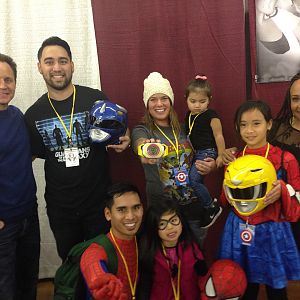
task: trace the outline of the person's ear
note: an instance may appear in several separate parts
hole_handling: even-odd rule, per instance
[[[42,74],[41,67],[40,61],[39,63],[38,61],[37,65],[39,73]]]
[[[273,120],[272,119],[268,121],[270,122],[267,123],[267,130],[270,130],[272,128]]]
[[[105,207],[104,212],[105,217],[107,221],[110,221],[111,219],[111,212],[109,208],[107,207]]]

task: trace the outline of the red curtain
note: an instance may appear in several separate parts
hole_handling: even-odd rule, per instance
[[[213,99],[211,105],[219,113],[224,129],[225,138],[227,146],[231,146],[237,143],[233,129],[233,115],[237,107],[246,99],[245,84],[245,41],[243,1],[239,0],[214,1],[208,0],[143,0],[118,1],[112,0],[93,0],[92,4],[100,67],[102,89],[112,101],[119,103],[128,109],[129,115],[129,124],[131,128],[139,122],[144,113],[144,104],[142,100],[143,86],[143,81],[151,71],[159,71],[171,82],[175,95],[175,108],[182,122],[186,109],[186,102],[183,96],[185,87],[189,81],[198,73],[205,73],[212,86]],[[112,176],[114,180],[128,180],[137,184],[144,194],[145,181],[142,168],[137,157],[130,151],[118,155],[111,152],[112,162]],[[217,175],[209,176],[206,181],[212,193],[218,197],[221,189],[222,171],[218,171]]]
[[[243,3],[239,0],[215,1],[150,0],[140,1],[136,0],[124,1],[100,0],[102,1],[92,1],[101,77],[102,88],[111,100],[125,106],[129,112],[130,127],[137,124],[144,113],[144,104],[142,100],[143,80],[151,71],[159,71],[170,81],[175,93],[175,107],[181,121],[186,111],[186,103],[183,96],[185,87],[189,80],[198,73],[203,73],[207,75],[213,89],[212,107],[216,109],[222,119],[226,139],[229,146],[233,144],[232,137],[233,130],[232,121],[235,108],[245,99],[245,56]],[[123,166],[118,164],[118,171],[122,172]],[[125,167],[127,173],[129,169]]]

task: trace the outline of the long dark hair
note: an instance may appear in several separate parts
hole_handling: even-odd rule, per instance
[[[183,240],[185,248],[191,243],[192,239],[190,230],[185,220],[175,199],[165,196],[161,196],[159,200],[149,207],[146,212],[144,222],[144,226],[139,244],[139,282],[137,290],[137,300],[146,300],[150,298],[153,280],[153,276],[154,258],[157,251],[162,249],[161,240],[158,234],[158,225],[163,214],[167,212],[177,214],[181,221],[182,227],[182,232],[179,238],[178,244]]]
[[[297,73],[297,74],[293,76],[290,82],[289,87],[287,91],[285,96],[284,101],[280,110],[274,120],[279,121],[285,123],[289,123],[291,118],[292,118],[291,103],[291,94],[290,92],[291,88],[295,81],[299,80],[300,78],[300,72]]]
[[[270,142],[275,142],[278,129],[281,124],[289,124],[293,116],[292,114],[291,107],[291,88],[295,81],[296,81],[300,79],[300,72],[297,73],[297,74],[293,76],[291,80],[288,88],[282,105],[278,113],[274,119],[274,121],[269,137]]]

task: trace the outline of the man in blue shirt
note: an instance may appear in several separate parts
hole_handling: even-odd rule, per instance
[[[36,186],[32,169],[31,154],[29,138],[22,112],[16,107],[8,104],[14,97],[16,86],[17,69],[16,64],[11,57],[0,53],[0,168],[0,284],[0,300],[35,300],[38,277],[40,248],[40,238],[39,223],[37,211]]]

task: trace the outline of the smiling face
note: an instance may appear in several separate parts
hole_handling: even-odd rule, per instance
[[[13,99],[15,92],[16,86],[16,82],[14,74],[12,68],[5,62],[0,62],[0,110],[4,110],[8,108],[8,103]]]
[[[300,80],[296,80],[292,85],[290,90],[291,100],[291,109],[294,119],[294,121],[298,123],[299,125],[300,119]]]
[[[239,127],[239,131],[242,138],[249,148],[256,149],[265,146],[267,142],[267,131],[271,129],[272,125],[272,121],[267,122],[263,114],[257,109],[255,109],[246,111],[242,114]]]
[[[117,197],[115,195],[113,204],[111,208],[106,207],[104,211],[106,219],[111,222],[111,228],[113,233],[118,239],[129,240],[133,238],[136,234],[141,224],[143,213],[143,209],[140,198],[137,193],[133,192],[127,192]]]
[[[46,46],[43,50],[40,60],[38,63],[38,67],[39,71],[42,75],[46,83],[49,90],[56,90],[60,91],[69,88],[71,85],[72,77],[74,70],[74,65],[69,56],[67,52],[63,47],[59,46]]]
[[[162,242],[165,247],[172,247],[176,246],[177,243],[180,236],[182,232],[182,224],[179,217],[176,213],[170,211],[165,213],[161,216],[158,226],[159,227],[158,231],[158,234]],[[160,229],[160,228],[164,228],[165,229]]]
[[[151,96],[148,101],[148,110],[154,121],[157,125],[166,126],[170,125],[169,124],[169,116],[171,107],[171,103],[169,98],[166,94],[158,93]]]
[[[187,103],[188,107],[192,114],[196,114],[204,112],[207,110],[209,104],[210,98],[208,97],[206,92],[198,91],[200,92],[190,92],[190,93],[187,99]]]

